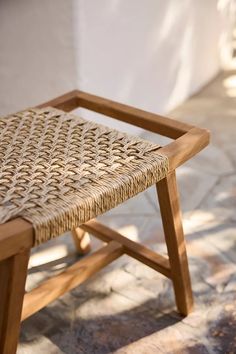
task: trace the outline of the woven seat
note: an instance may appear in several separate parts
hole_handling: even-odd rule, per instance
[[[81,224],[114,207],[165,177],[168,171],[168,158],[158,152],[160,146],[128,135],[92,122],[84,120],[76,116],[54,108],[49,107],[41,109],[29,109],[0,119],[0,223],[4,223],[10,219],[20,216],[33,224],[35,231],[35,245],[43,242]]]

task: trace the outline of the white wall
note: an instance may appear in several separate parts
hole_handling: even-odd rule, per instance
[[[213,76],[219,69],[219,60],[218,45],[221,32],[221,26],[217,9],[217,1],[213,0],[128,0],[124,1],[114,0],[81,0],[77,2],[76,31],[78,35],[79,51],[76,56],[80,67],[80,73],[78,84],[83,89],[143,107],[152,111],[167,111],[196,90]]]
[[[0,0],[0,114],[6,114],[30,106],[38,104],[64,92],[75,88],[77,82],[74,49],[74,34],[72,30],[72,0]]]
[[[197,90],[214,76],[219,69],[219,42],[223,32],[221,12],[217,11],[217,0],[211,0],[89,0],[1,0],[0,8],[0,114],[5,114],[27,106],[34,105],[76,87],[148,110],[162,113],[166,112]]]
[[[82,89],[154,112],[165,113],[192,94],[217,74],[220,66],[219,53],[219,42],[223,31],[221,14],[218,10],[216,0],[122,0],[80,0],[74,3],[75,29],[78,46],[76,51],[79,70],[77,85]],[[106,118],[102,122],[106,123]],[[115,123],[115,127],[120,125]]]

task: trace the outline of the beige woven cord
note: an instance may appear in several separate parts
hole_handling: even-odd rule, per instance
[[[168,158],[157,152],[160,146],[95,123],[53,108],[48,107],[43,109],[31,109],[0,119],[0,224],[19,216],[31,222],[35,230],[35,244],[39,244],[79,225],[114,207],[150,186],[166,176],[168,171]]]

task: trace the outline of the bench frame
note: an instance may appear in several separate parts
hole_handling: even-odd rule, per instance
[[[171,143],[158,150],[169,158],[170,171],[167,176],[156,184],[163,226],[168,252],[168,257],[157,254],[140,244],[132,241],[94,220],[89,221],[72,232],[76,247],[79,253],[87,253],[90,249],[88,239],[84,239],[87,231],[108,244],[74,264],[58,275],[44,282],[30,292],[25,294],[25,285],[30,251],[34,243],[34,234],[33,225],[19,217],[0,226],[0,354],[12,354],[16,352],[20,326],[20,322],[36,312],[66,292],[80,284],[102,268],[122,255],[127,254],[156,270],[172,280],[175,294],[176,304],[179,312],[185,316],[189,314],[193,307],[193,299],[184,237],[176,182],[175,169],[203,149],[209,142],[209,131],[199,128],[164,117],[96,96],[75,90],[39,106],[39,108],[50,106],[69,112],[79,107],[85,108],[156,133],[174,139]]]

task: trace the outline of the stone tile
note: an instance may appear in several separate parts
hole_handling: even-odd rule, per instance
[[[193,211],[186,212],[183,216],[183,223],[185,234],[187,236],[195,233],[197,236],[201,231],[204,232],[206,236],[207,235],[209,230],[213,230],[217,227],[222,224],[222,220],[215,218],[215,215],[209,210],[205,209],[201,209],[200,205],[199,208],[198,208]]]
[[[41,283],[41,282],[47,278],[47,273],[42,271],[43,270],[38,269],[38,271],[36,273],[28,274],[26,284],[26,291],[30,291]]]
[[[208,335],[208,339],[213,352],[217,354],[226,353],[232,354],[236,352],[236,306],[235,295],[234,298],[230,300],[225,298],[225,297],[220,300],[222,301],[221,305],[217,304],[208,312],[208,324],[209,328]]]
[[[143,242],[149,247],[154,249],[159,252],[163,252],[166,253],[165,240],[162,222],[160,215],[156,215],[155,217],[150,217],[146,218],[146,220],[140,232],[139,242],[143,243]]]
[[[205,181],[212,178],[211,174],[215,176],[220,176],[228,174],[234,172],[235,168],[230,159],[227,155],[219,146],[211,144],[211,145],[201,152],[195,157],[186,163],[187,168],[193,168],[199,176],[202,174]],[[182,167],[178,169],[181,170]]]
[[[230,71],[226,71],[228,72],[220,72],[216,78],[215,78],[204,87],[203,88],[197,95],[197,97],[210,97],[219,99],[220,98],[228,98],[226,90],[227,91],[224,85],[224,80],[228,78],[228,77],[232,75]]]
[[[53,329],[55,326],[52,319],[49,315],[45,309],[37,313],[30,318],[25,320],[22,324],[20,338],[20,342],[25,343],[35,342],[42,336],[46,336],[49,332],[53,331]]]
[[[119,316],[120,313],[125,312],[131,311],[135,306],[135,301],[116,292],[112,291],[107,295],[102,297],[93,297],[93,292],[91,297],[87,299],[87,301],[80,305],[76,310],[76,321],[73,326],[76,327],[76,323],[78,322],[78,318],[82,318],[86,320],[84,321],[90,320],[92,321],[103,317],[105,318],[111,316]]]
[[[145,191],[146,196],[149,201],[153,206],[154,210],[159,212],[159,205],[158,198],[157,194],[156,185],[154,185],[150,187]]]
[[[212,112],[212,107],[216,107],[214,106],[218,104],[218,99],[213,99],[209,100],[209,98],[205,97],[197,98],[199,97],[194,96],[185,102],[174,109],[170,112],[169,112],[168,116],[174,119],[185,122],[192,125],[197,125],[204,128],[204,124],[207,116],[208,117]]]
[[[136,260],[132,259],[124,266],[125,271],[133,275],[137,280],[144,279],[153,279],[153,277],[157,275],[157,272],[154,270]],[[159,277],[159,274],[158,275]]]
[[[236,206],[236,175],[235,174],[228,176],[222,177],[214,187],[211,191],[210,196],[203,201],[200,206],[201,210],[205,211],[214,215],[215,219],[223,221],[225,220],[232,221],[236,221],[236,212],[235,214]]]
[[[213,244],[206,238],[204,233],[199,233],[196,238],[192,234],[192,240],[189,236],[188,239],[187,248],[190,259],[190,267],[191,273],[193,280],[193,287],[197,285],[199,281],[207,284],[218,292],[222,292],[234,273],[236,272],[236,265],[227,258],[224,253],[221,253],[215,244],[217,240]]]
[[[132,284],[132,283],[126,286],[127,287],[120,288],[116,286],[112,287],[112,291],[113,291],[123,297],[131,301],[137,306],[135,307],[140,306],[144,303],[153,299],[156,299],[156,294],[155,294],[147,288],[143,287],[140,282],[136,282],[136,284]],[[161,309],[157,306],[156,311],[157,313],[161,312]]]
[[[213,245],[225,260],[228,263],[232,263],[236,264],[236,232],[235,234],[236,227],[236,223],[221,223],[218,225],[214,225],[211,229],[210,225],[209,227],[207,235],[207,241]],[[206,235],[205,231],[204,234]]]
[[[234,274],[233,274],[230,280],[226,286],[225,285],[224,291],[224,295],[225,293],[227,297],[227,293],[232,294],[234,295],[236,292],[236,273]],[[234,309],[234,305],[233,305],[230,307]]]
[[[27,291],[38,285],[41,281],[51,276],[59,273],[64,270],[67,266],[72,264],[78,260],[78,256],[76,252],[75,248],[71,240],[71,236],[68,234],[57,239],[52,240],[37,247],[33,249],[30,260],[29,264],[28,275],[26,286]]]
[[[160,244],[164,242],[164,237],[162,223],[160,216],[157,212],[156,216],[134,217],[131,216],[127,219],[122,216],[118,215],[114,217],[107,217],[105,216],[100,219],[104,224],[116,230],[126,237],[127,237],[136,242],[143,243],[150,246],[154,244]]]
[[[193,168],[188,165],[183,166],[177,170],[177,180],[179,192],[180,197],[181,209],[184,213],[188,211],[192,211],[200,205],[202,201],[205,197],[211,190],[217,181],[217,177],[201,171],[197,167]]]
[[[31,255],[33,255],[42,251],[42,252],[46,251],[46,252],[49,256],[51,247],[56,251],[55,248],[58,247],[58,252],[60,256],[61,257],[66,256],[69,252],[73,253],[74,251],[74,246],[72,238],[70,232],[65,233],[65,234],[55,238],[47,242],[46,244],[44,243],[32,249]],[[53,258],[53,257],[54,256],[50,257]]]
[[[127,216],[116,214],[115,216],[107,215],[98,218],[99,221],[103,223],[109,227],[114,229],[116,230],[123,235],[133,240],[133,241],[137,241],[139,240],[141,235],[140,236],[141,231],[145,224],[148,217],[144,215],[145,216],[135,216],[133,215]]]
[[[53,354],[67,354],[67,352],[63,351],[56,345],[46,337],[45,336],[41,336],[35,341],[31,341],[30,343],[26,344],[21,344],[17,351],[17,354],[31,354],[33,353],[42,354],[48,353]]]
[[[218,179],[218,177],[206,172],[199,170],[196,162],[196,166],[194,168],[188,164],[181,166],[177,171],[177,181],[180,198],[181,208],[182,212],[193,211],[200,204],[205,197],[211,190],[216,183]],[[159,213],[159,205],[155,191],[155,187],[153,187],[148,190],[148,198],[152,201],[153,205],[156,204],[156,208]],[[201,162],[198,163],[200,166]]]
[[[155,299],[139,306],[134,301],[130,300],[125,297],[118,294],[112,293],[109,297],[101,301],[94,303],[88,300],[87,306],[91,306],[86,315],[85,308],[77,314],[75,323],[72,329],[68,329],[59,334],[55,334],[51,339],[55,344],[68,353],[111,353],[127,345],[134,343],[141,338],[148,336],[156,332],[177,321],[177,320],[166,315],[163,315],[157,311],[152,311],[155,306]],[[93,316],[89,316],[92,310]]]
[[[212,97],[200,97],[194,96],[188,100],[181,105],[177,107],[168,114],[170,117],[190,124],[199,126],[203,128],[214,129],[214,121],[216,118],[216,127],[220,128],[220,122],[221,124],[221,132],[225,132],[229,128],[222,125],[223,121],[227,120],[232,127],[233,122],[233,118],[236,112],[235,101],[234,99],[228,99]]]
[[[150,215],[154,214],[156,210],[152,203],[151,204],[148,197],[147,199],[146,193],[142,192],[125,202],[113,209],[109,211],[105,214],[103,214],[107,216],[120,215]]]
[[[205,345],[199,341],[195,339],[188,332],[188,335],[184,334],[184,330],[186,333],[186,329],[180,327],[179,323],[177,322],[170,327],[164,328],[161,330],[152,334],[145,338],[141,339],[136,342],[129,345],[114,353],[135,353],[139,353],[139,347],[142,353],[164,353],[173,354],[171,353],[179,354],[202,353],[204,354],[209,353]]]
[[[129,261],[130,258],[126,257],[125,264],[121,265],[115,262],[107,268],[101,271],[88,281],[86,283],[86,289],[77,288],[71,292],[74,296],[79,297],[81,296],[81,291],[88,291],[100,298],[105,297],[108,293],[108,295],[113,291],[119,290],[125,288],[131,284],[129,283],[135,283],[135,276],[131,273],[125,271],[125,266]]]
[[[162,349],[157,345],[159,344],[151,343],[146,343],[141,340],[129,345],[124,347],[113,352],[115,354],[127,354],[127,353],[131,354],[135,354],[137,353],[142,354],[153,353],[158,354],[162,354],[164,353]]]
[[[236,144],[235,140],[236,140],[235,138],[234,141],[227,141],[223,143],[222,150],[226,151],[225,152],[225,154],[227,154],[230,159],[233,166],[234,166],[234,170],[236,170],[236,152],[235,154],[236,148]]]

